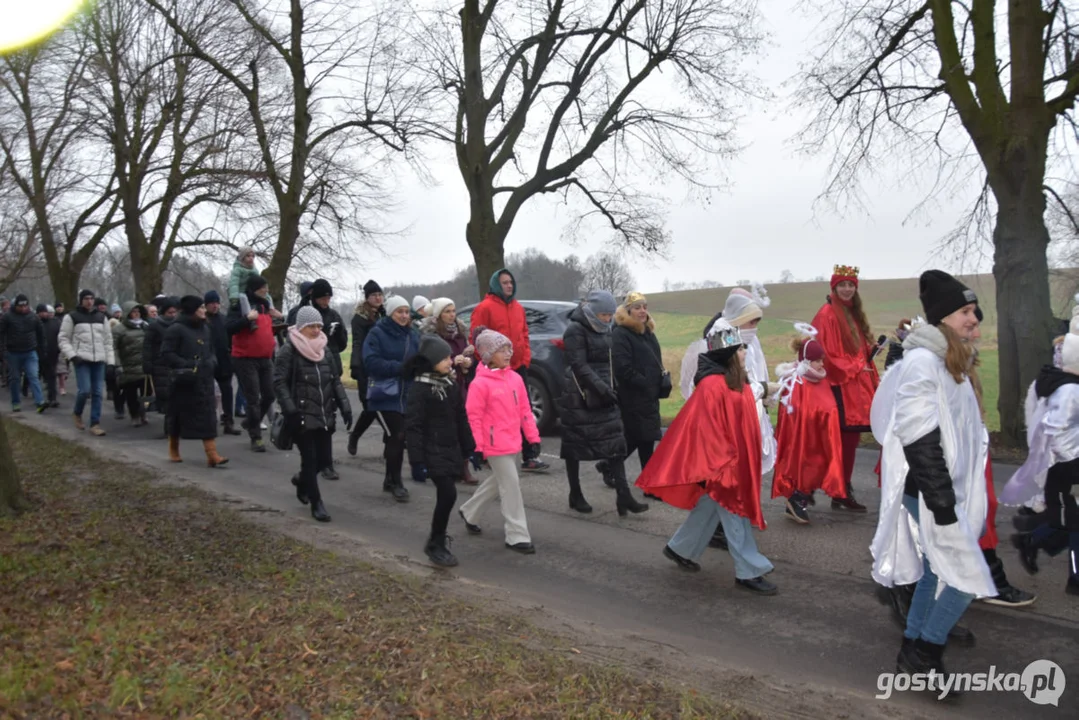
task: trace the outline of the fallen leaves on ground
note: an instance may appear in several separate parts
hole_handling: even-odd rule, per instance
[[[37,505],[36,511],[0,523],[0,716],[20,718],[62,717],[505,718],[727,718],[743,713],[712,699],[571,657],[580,651],[514,617],[496,615],[447,597],[434,584],[392,574],[279,536],[223,508],[197,490],[155,483],[151,471],[106,460],[81,447],[61,444],[53,437],[13,423],[11,439],[27,490]]]

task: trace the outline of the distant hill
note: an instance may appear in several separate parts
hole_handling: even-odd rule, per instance
[[[870,320],[876,332],[886,332],[893,328],[900,318],[921,314],[917,278],[869,279],[860,282],[860,292]],[[809,322],[824,302],[829,290],[828,282],[797,282],[767,285],[767,290],[772,303],[765,313],[768,319]],[[721,310],[731,287],[648,294],[649,308],[654,312],[705,316],[710,316]],[[1051,288],[1054,313],[1060,318],[1070,314],[1071,300],[1079,286],[1079,269],[1052,271]],[[992,328],[995,335],[996,311],[995,284],[992,274],[959,276],[961,280],[976,291],[986,319],[987,330]]]

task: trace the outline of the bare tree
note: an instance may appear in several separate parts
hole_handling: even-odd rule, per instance
[[[89,52],[84,40],[77,33],[66,31],[41,44],[0,59],[0,150],[6,178],[17,190],[39,239],[51,283],[59,299],[74,305],[81,272],[94,251],[118,223],[115,219],[118,201],[108,165],[103,161],[110,149],[95,142],[88,130],[88,117],[82,95],[85,88]]]
[[[446,94],[452,116],[439,136],[453,145],[459,171],[469,194],[470,213],[465,235],[475,260],[481,294],[489,276],[504,264],[504,243],[523,205],[536,196],[553,193],[581,203],[586,210],[578,220],[595,216],[610,226],[619,242],[646,252],[663,251],[669,240],[656,187],[657,175],[669,171],[697,186],[707,185],[707,166],[734,153],[730,97],[743,98],[749,93],[739,64],[758,46],[756,5],[750,0],[616,0],[605,2],[569,0],[464,0],[457,12],[446,10],[424,24],[419,41],[429,52],[428,63]]]
[[[137,296],[150,299],[162,291],[164,273],[175,253],[211,246],[235,246],[199,221],[200,207],[210,204],[229,206],[238,203],[254,173],[244,166],[242,153],[229,151],[248,130],[246,116],[223,76],[189,55],[183,42],[156,11],[138,0],[104,0],[98,3],[81,26],[92,49],[86,89],[93,111],[93,126],[110,149]],[[174,0],[170,6],[188,33],[210,48],[236,44],[238,39],[214,0]]]
[[[24,210],[25,204],[20,197],[5,197],[6,193],[0,195],[0,293],[4,292],[17,279],[22,277],[40,259],[40,240],[38,230]]]
[[[794,275],[792,271],[788,269],[786,269],[781,272],[779,279],[779,283],[784,284],[791,283],[795,281]]]
[[[635,283],[633,276],[625,260],[611,252],[601,252],[591,257],[585,262],[582,291],[599,290],[605,290],[618,297],[622,297],[632,290]]]
[[[242,23],[253,44],[240,41],[239,46],[213,47],[188,29],[173,4],[164,0],[146,0],[183,39],[191,54],[224,77],[243,100],[253,128],[252,148],[258,158],[260,174],[272,197],[274,235],[269,265],[264,273],[276,298],[282,295],[290,265],[304,253],[322,253],[321,258],[349,256],[358,242],[373,243],[378,236],[379,214],[389,205],[385,172],[377,172],[390,153],[405,151],[420,94],[406,82],[408,67],[398,57],[393,32],[401,26],[391,4],[381,11],[363,0],[229,0],[222,4]],[[301,223],[309,229],[302,237]]]
[[[936,191],[970,171],[971,145],[984,177],[982,196],[974,212],[991,213],[990,196],[996,210],[992,233],[996,287],[1000,373],[999,408],[1005,440],[1018,446],[1024,442],[1022,402],[1026,389],[1050,353],[1052,322],[1046,251],[1050,239],[1045,225],[1047,156],[1057,127],[1076,131],[1073,109],[1079,88],[1079,36],[1070,22],[1078,7],[1060,0],[1013,0],[1001,11],[994,0],[955,3],[948,0],[842,0],[820,3],[820,17],[826,17],[821,48],[804,73],[799,102],[819,109],[806,135],[811,147],[833,147],[833,180],[825,193],[834,198],[855,196],[860,178],[883,160],[909,158],[918,167],[939,167]]]

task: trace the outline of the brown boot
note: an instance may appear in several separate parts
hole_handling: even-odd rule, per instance
[[[207,458],[207,465],[212,468],[223,466],[228,463],[228,459],[219,455],[216,449],[216,439],[203,439],[204,448]]]
[[[169,456],[170,462],[177,463],[183,462],[179,452],[179,446],[180,440],[179,436],[169,436],[168,440],[169,450]]]

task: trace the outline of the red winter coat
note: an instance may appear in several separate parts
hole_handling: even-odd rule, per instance
[[[531,364],[531,354],[529,333],[524,309],[518,301],[514,299],[507,302],[494,293],[489,293],[483,301],[476,307],[471,316],[470,325],[473,330],[482,326],[505,335],[513,344],[513,354],[510,366],[515,370],[522,366],[527,367]]]

